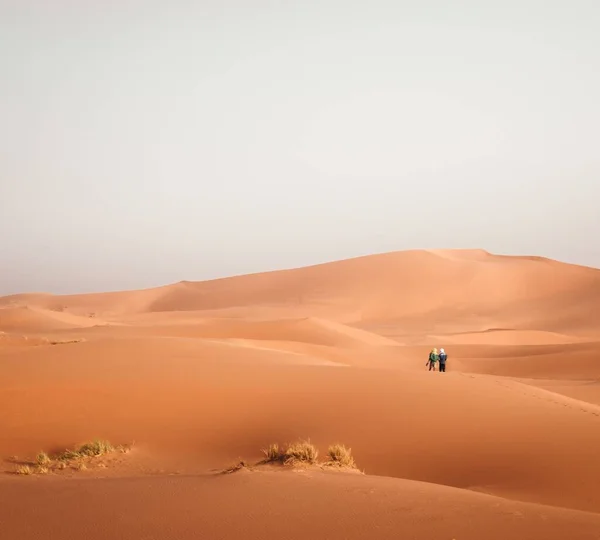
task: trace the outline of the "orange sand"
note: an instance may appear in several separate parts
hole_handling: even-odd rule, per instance
[[[439,538],[600,539],[600,365],[600,271],[539,258],[495,256],[482,251],[414,251],[377,255],[304,268],[201,282],[185,282],[149,290],[66,296],[31,294],[0,298],[0,456],[4,459],[0,481],[0,538],[245,538]],[[328,444],[340,441],[350,446],[363,475],[309,469],[297,471],[259,468],[222,476],[215,472],[242,458],[251,463],[261,459],[261,447],[308,437],[325,455]],[[132,452],[102,468],[27,477],[12,475],[16,462],[32,458],[40,449],[59,450],[99,436],[120,444],[136,441]],[[448,373],[428,372],[424,364],[430,347],[445,347],[449,354]]]

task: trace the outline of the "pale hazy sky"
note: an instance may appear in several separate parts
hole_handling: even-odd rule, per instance
[[[600,267],[600,0],[224,0],[170,1],[0,0],[0,294],[28,291],[73,292],[135,288],[310,264],[376,252],[418,248],[482,248],[499,253],[540,255]]]

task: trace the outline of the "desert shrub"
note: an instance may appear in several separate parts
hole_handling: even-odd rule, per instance
[[[284,463],[289,464],[303,463],[304,464],[315,464],[317,460],[318,454],[317,448],[308,441],[300,441],[291,444],[287,447],[283,455],[283,459]]]
[[[328,447],[328,452],[329,460],[328,464],[338,466],[355,468],[356,466],[353,458],[351,454],[351,449],[346,447],[341,444],[334,444]]]
[[[68,449],[61,453],[58,457],[58,459],[62,461],[68,461],[78,459],[82,456],[75,450]]]
[[[21,465],[16,468],[15,473],[21,475],[31,475],[33,471],[32,470],[30,466],[26,465]]]
[[[263,453],[265,456],[265,462],[271,462],[282,461],[283,455],[277,443],[269,445],[266,449],[263,449]]]
[[[52,460],[51,459],[47,453],[43,451],[41,451],[36,457],[36,463],[40,466],[46,466],[50,464]]]
[[[79,456],[91,457],[100,456],[111,452],[115,450],[115,449],[110,442],[103,440],[97,440],[90,443],[87,443],[81,446],[78,450]]]
[[[37,474],[47,474],[49,471],[48,466],[38,465],[36,471]]]
[[[60,455],[58,459],[65,461],[75,460],[84,457],[98,457],[116,450],[110,442],[103,440],[97,440],[92,442],[86,443],[75,450],[70,449],[66,450]]]

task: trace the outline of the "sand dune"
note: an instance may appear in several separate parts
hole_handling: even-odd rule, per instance
[[[72,480],[59,490],[54,482],[12,482],[0,495],[0,512],[15,516],[27,515],[31,508],[36,508],[36,522],[17,519],[8,520],[2,529],[8,538],[27,540],[41,537],[37,534],[44,530],[44,537],[75,540],[92,533],[103,538],[284,538],[288,539],[329,538],[357,539],[440,538],[468,540],[517,538],[521,540],[595,540],[600,529],[600,515],[520,503],[440,486],[383,478],[363,478],[352,475],[301,473],[250,473],[249,475],[134,478],[98,480]],[[56,508],[68,509],[77,508],[67,519]]]
[[[463,369],[474,372],[513,377],[528,377],[540,379],[551,378],[563,380],[600,379],[600,367],[598,360],[600,353],[600,342],[561,345],[551,344],[546,345],[506,346],[488,346],[480,347],[476,346],[466,347],[461,345],[456,347],[456,353],[462,355],[461,362]]]
[[[82,328],[105,324],[103,321],[93,318],[74,315],[70,313],[60,312],[48,310],[36,307],[25,306],[16,308],[0,308],[0,330],[5,331],[34,332],[65,329],[72,328]]]
[[[431,341],[437,343],[443,342],[448,344],[491,345],[516,345],[520,346],[527,345],[568,344],[587,342],[590,340],[585,338],[553,332],[533,330],[491,329],[479,332],[472,332],[443,335],[430,336]]]
[[[285,308],[292,311],[300,306],[312,308],[311,316],[318,317],[327,314],[326,318],[348,323],[387,321],[404,317],[426,317],[432,326],[461,323],[470,327],[475,317],[481,321],[491,318],[494,324],[469,328],[472,332],[494,327],[556,331],[556,325],[573,323],[573,329],[580,331],[589,327],[582,315],[588,315],[592,331],[598,332],[593,316],[600,297],[600,271],[538,258],[498,256],[476,251],[417,251],[399,252],[363,257],[297,269],[248,275],[202,282],[183,282],[150,290],[55,297],[44,295],[28,302],[48,309],[49,305],[59,303],[69,311],[119,314],[151,312],[213,310],[223,310],[245,306]],[[521,325],[498,323],[506,320],[518,321]],[[575,316],[580,316],[575,326]]]
[[[593,458],[600,443],[600,413],[595,405],[569,402],[563,396],[550,397],[546,391],[513,382],[456,373],[432,374],[422,371],[420,366],[399,367],[394,370],[341,368],[312,365],[277,351],[225,346],[193,339],[156,338],[96,341],[45,350],[37,348],[4,356],[5,379],[4,418],[0,438],[0,449],[4,455],[20,455],[42,448],[66,446],[102,434],[112,439],[142,441],[157,454],[168,455],[184,469],[194,471],[199,466],[214,467],[240,456],[259,458],[260,449],[269,443],[310,436],[319,446],[338,439],[351,445],[361,466],[369,473],[428,481],[460,487],[483,489],[491,493],[510,491],[516,498],[589,510],[600,510],[600,499],[596,489],[600,468]],[[561,426],[561,440],[556,440],[556,426]],[[29,388],[35,388],[36,399],[31,401]]]
[[[590,403],[600,405],[600,380],[568,380],[552,379],[548,380],[542,379],[516,379],[528,385],[546,389],[552,392],[567,396],[586,403]]]
[[[301,319],[259,320],[255,321],[234,319],[201,319],[192,324],[183,325],[161,326],[159,330],[160,334],[184,337],[213,338],[236,338],[252,340],[273,340],[308,343],[337,347],[376,346],[397,346],[396,342],[378,335],[338,323],[315,318],[303,318]],[[156,332],[156,326],[152,326],[151,331]]]
[[[429,250],[383,254],[303,268],[200,282],[184,282],[148,290],[62,296],[27,294],[0,298],[0,453],[5,459],[0,477],[0,523],[14,538],[80,538],[84,524],[94,524],[90,538],[139,536],[151,530],[154,538],[189,538],[200,533],[216,538],[271,537],[290,525],[288,537],[473,538],[596,538],[600,525],[600,464],[594,459],[600,447],[600,315],[600,271],[533,257],[494,256],[484,251]],[[332,441],[348,443],[365,475],[254,471],[223,477],[209,473],[239,459],[259,461],[262,448],[273,442],[283,443],[309,436],[323,454]],[[41,449],[62,449],[97,436],[137,444],[122,468],[61,476],[17,478],[10,456],[33,456]],[[424,364],[430,347],[445,346],[449,353],[448,373],[427,372]],[[62,521],[57,510],[84,499],[75,520]],[[26,505],[41,509],[36,520],[13,519]],[[118,507],[128,509],[121,520],[110,519]],[[69,346],[51,347],[51,340],[70,342]]]

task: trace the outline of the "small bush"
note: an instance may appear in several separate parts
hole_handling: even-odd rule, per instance
[[[62,470],[66,469],[69,465],[78,470],[83,470],[87,469],[85,462],[91,460],[86,458],[93,458],[114,452],[128,453],[131,449],[131,445],[120,445],[115,447],[109,442],[105,440],[98,440],[81,445],[76,449],[68,449],[52,458],[46,451],[40,451],[33,462],[28,465],[22,464],[15,469],[15,473],[20,475],[43,474],[47,474],[51,471]],[[17,458],[15,456],[12,460],[18,464]]]
[[[40,466],[45,466],[49,465],[52,461],[51,459],[47,453],[43,451],[41,451],[36,457],[36,463]]]
[[[355,462],[351,454],[351,449],[347,448],[341,444],[333,444],[328,449],[329,462],[327,463],[331,465],[336,465],[342,467],[346,467],[355,468],[356,466]]]
[[[301,440],[288,445],[283,448],[276,443],[270,445],[262,451],[266,458],[257,464],[278,463],[286,465],[315,465],[319,464],[318,459],[319,453],[317,448],[308,440]],[[351,453],[351,449],[341,444],[337,443],[329,446],[327,454],[328,460],[320,464],[323,466],[334,466],[342,468],[357,469],[357,467]]]
[[[284,456],[283,455],[279,448],[279,445],[276,443],[270,445],[265,449],[263,451],[265,458],[264,462],[273,462],[282,461]]]
[[[315,464],[317,460],[318,454],[317,448],[308,441],[301,441],[292,444],[287,447],[284,453],[284,464],[291,464],[302,463],[307,464]]]
[[[96,441],[82,445],[77,452],[81,456],[90,457],[94,457],[103,455],[111,452],[116,449],[107,441],[101,440],[96,440]]]
[[[30,466],[26,465],[21,465],[16,468],[16,474],[23,475],[31,475],[33,471],[32,470]]]
[[[63,453],[58,456],[58,459],[62,461],[68,461],[78,459],[82,456],[75,450],[72,450],[68,449],[70,450],[65,450]]]
[[[78,459],[84,457],[98,457],[116,450],[109,441],[101,440],[97,440],[92,442],[84,444],[76,450],[67,450],[60,455],[57,459],[64,461],[69,461]]]

